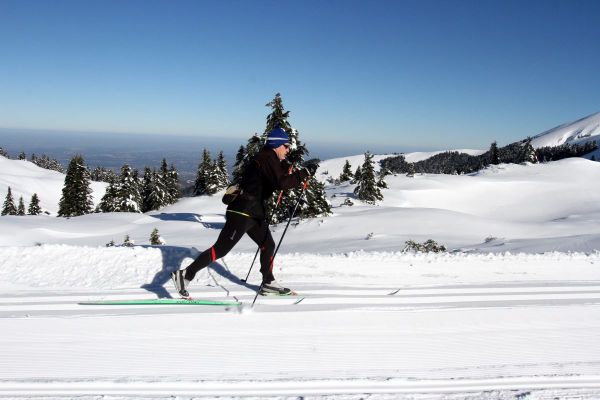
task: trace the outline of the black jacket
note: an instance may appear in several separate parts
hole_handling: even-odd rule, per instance
[[[308,171],[301,169],[289,175],[289,164],[285,161],[280,161],[275,152],[269,148],[263,148],[249,163],[246,168],[241,179],[240,186],[242,193],[228,206],[227,211],[242,213],[254,218],[265,219],[265,213],[266,205],[274,191],[290,189],[297,187],[308,177]]]

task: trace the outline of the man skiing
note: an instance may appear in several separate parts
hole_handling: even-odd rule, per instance
[[[266,204],[275,190],[282,190],[291,189],[300,185],[310,176],[315,174],[318,164],[310,164],[288,175],[289,165],[285,159],[290,147],[289,136],[282,128],[277,127],[268,134],[266,142],[262,149],[247,165],[239,185],[241,192],[227,207],[226,216],[226,222],[215,244],[203,252],[189,265],[185,268],[172,273],[172,279],[179,294],[184,297],[189,297],[188,286],[198,272],[216,260],[225,256],[237,243],[246,232],[259,247],[262,281],[261,294],[274,294],[283,295],[292,294],[291,290],[280,285],[273,276],[273,257],[275,249],[275,243],[270,232],[265,213]]]

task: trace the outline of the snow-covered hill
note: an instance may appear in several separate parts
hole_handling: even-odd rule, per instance
[[[41,168],[29,161],[23,160],[13,160],[0,156],[0,193],[1,201],[4,201],[9,186],[16,204],[21,195],[27,208],[33,194],[37,193],[42,209],[55,216],[58,211],[60,198],[62,197],[62,190],[64,183],[65,175],[59,172]],[[91,184],[94,206],[99,203],[106,190],[107,184],[100,182],[92,182]]]
[[[600,164],[584,159],[568,159],[545,164],[494,166],[470,175],[444,175],[388,176],[384,201],[372,207],[354,200],[352,184],[326,187],[334,214],[291,225],[273,267],[279,281],[299,292],[297,297],[259,298],[254,308],[249,308],[261,278],[256,265],[247,282],[243,282],[257,246],[245,237],[232,252],[199,273],[189,289],[196,298],[240,301],[240,307],[81,305],[84,301],[106,299],[153,299],[173,296],[170,272],[187,264],[215,241],[225,220],[221,196],[186,198],[173,205],[147,214],[122,213],[92,214],[68,219],[49,216],[3,216],[0,224],[0,397],[23,399],[34,396],[57,399],[110,397],[123,399],[234,398],[392,399],[436,398],[453,399],[600,398],[600,347],[597,343],[600,320],[600,193],[592,188],[600,179]],[[30,186],[39,188],[40,198],[59,198],[64,175],[34,168],[27,162],[0,159],[0,180],[5,187],[10,183],[17,195]],[[431,238],[450,248],[446,254],[416,254],[400,252],[409,238],[421,242]],[[318,178],[338,177],[346,158],[323,161]],[[110,239],[118,243],[128,234],[138,246],[105,248]],[[149,246],[150,232],[157,227],[167,245]],[[355,169],[363,161],[363,154],[347,158]],[[277,241],[285,226],[272,227]],[[341,205],[349,197],[356,205]]]
[[[566,143],[571,144],[580,144],[594,140],[599,141],[600,137],[600,112],[580,119],[574,122],[566,123],[539,134],[532,138],[532,144],[535,148],[549,146],[558,146]]]

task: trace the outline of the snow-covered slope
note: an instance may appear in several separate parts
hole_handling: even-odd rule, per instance
[[[195,298],[242,301],[240,307],[82,305],[86,300],[163,298],[174,295],[169,272],[185,266],[217,238],[225,218],[220,196],[187,198],[156,212],[93,214],[69,219],[46,216],[0,216],[0,397],[23,399],[34,396],[64,400],[72,398],[166,399],[305,398],[329,400],[444,398],[451,399],[600,398],[600,347],[597,343],[600,317],[600,194],[592,186],[600,180],[600,164],[580,158],[539,165],[498,165],[468,176],[430,175],[388,176],[384,202],[374,205],[341,206],[346,198],[353,198],[352,184],[326,188],[333,207],[333,215],[291,225],[273,266],[276,279],[301,293],[295,297],[259,298],[253,310],[249,307],[261,278],[256,265],[247,283],[243,282],[257,246],[245,237],[232,252],[199,273],[189,289]],[[3,184],[9,181],[18,193],[30,185],[40,188],[43,180],[54,181],[58,200],[64,175],[33,168],[25,162],[3,160]],[[452,251],[438,254],[401,253],[407,239],[423,241],[432,237]],[[338,175],[346,158],[324,161],[318,176]],[[128,234],[139,246],[105,248],[107,241],[121,242]],[[156,227],[168,245],[149,246],[150,232]],[[348,158],[355,168],[363,161],[361,155]],[[283,224],[273,228],[276,241],[283,231]],[[42,200],[51,190],[38,191]]]
[[[31,162],[24,160],[13,160],[0,156],[0,195],[2,203],[10,186],[15,203],[18,204],[19,197],[22,196],[27,208],[33,194],[37,193],[42,209],[47,211],[55,215],[58,211],[60,198],[62,197],[62,190],[64,183],[65,175],[59,172],[41,168]],[[92,182],[91,184],[94,206],[99,203],[106,190],[107,184],[100,182]]]
[[[534,148],[549,146],[558,146],[566,143],[571,144],[581,144],[593,140],[598,141],[600,134],[600,112],[588,116],[576,121],[561,125],[539,134],[532,138],[532,144]]]

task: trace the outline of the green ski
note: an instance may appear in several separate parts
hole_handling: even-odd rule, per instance
[[[199,299],[184,299],[162,298],[160,299],[148,299],[126,300],[103,300],[79,302],[80,305],[204,305],[227,306],[237,306],[242,304],[236,301],[207,300]]]

